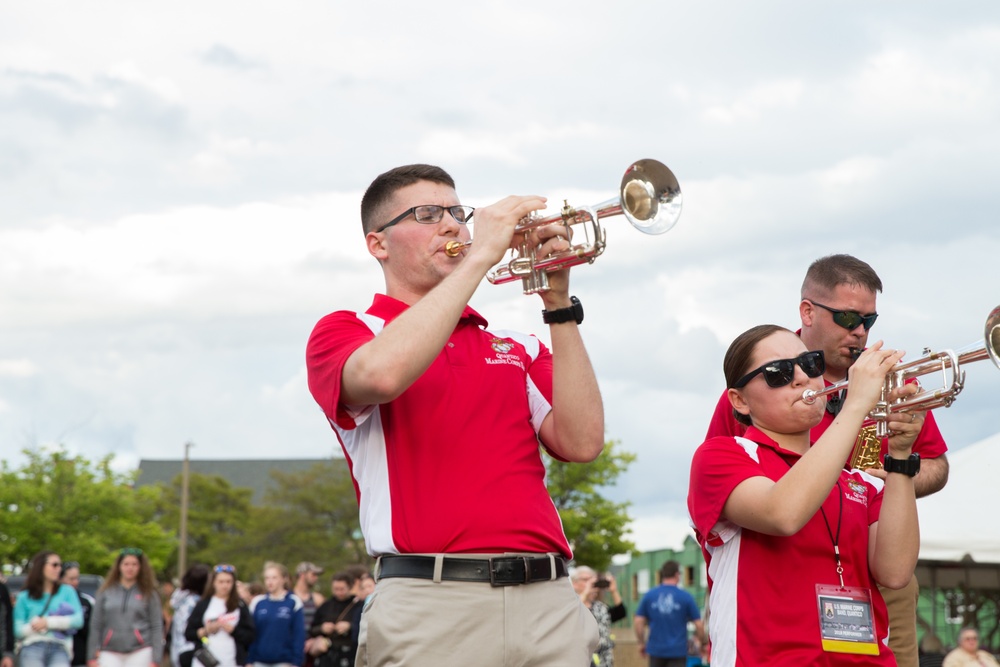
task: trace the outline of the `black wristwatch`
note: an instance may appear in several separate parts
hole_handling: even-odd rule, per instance
[[[884,469],[887,473],[899,473],[904,474],[910,477],[914,477],[920,470],[920,455],[917,453],[913,453],[906,459],[897,459],[892,457],[888,454],[885,455],[883,463]]]
[[[570,298],[572,306],[549,311],[543,310],[543,321],[547,324],[555,324],[575,321],[578,325],[581,324],[584,318],[584,313],[582,305],[579,299],[573,295]]]

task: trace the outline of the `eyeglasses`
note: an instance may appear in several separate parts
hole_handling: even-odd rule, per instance
[[[793,359],[784,359],[772,361],[765,364],[745,375],[732,386],[738,389],[743,387],[751,381],[757,374],[763,374],[768,387],[777,388],[785,386],[792,382],[795,372],[795,365],[799,365],[808,377],[813,378],[821,376],[825,371],[825,359],[822,351],[809,351]]]
[[[236,568],[232,565],[225,564],[221,564],[214,567],[214,571],[217,573],[228,573],[233,574],[236,572]]]
[[[129,547],[121,549],[120,554],[122,556],[141,556],[143,553],[142,549]]]
[[[392,220],[374,231],[379,233],[401,221],[412,213],[416,222],[423,224],[433,224],[441,221],[445,210],[449,211],[453,218],[461,224],[466,224],[472,216],[475,209],[469,206],[458,205],[447,207],[436,205],[419,205],[408,209]]]
[[[59,561],[51,561],[46,563],[47,566],[52,567],[62,567],[62,563]]]
[[[870,330],[878,317],[878,313],[874,313],[863,315],[856,311],[838,310],[817,302],[806,299],[811,303],[832,313],[832,318],[834,323],[850,331],[856,329],[859,325],[863,325],[865,331]]]

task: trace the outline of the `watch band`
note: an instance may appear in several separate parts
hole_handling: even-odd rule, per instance
[[[897,473],[904,474],[910,477],[914,477],[920,470],[920,455],[917,453],[913,453],[906,459],[898,459],[891,457],[888,453],[884,457],[883,464],[884,470],[888,473]]]
[[[572,305],[564,308],[552,310],[542,310],[543,320],[546,324],[555,324],[575,321],[578,325],[582,323],[584,316],[583,308],[579,299],[572,295],[570,298]]]

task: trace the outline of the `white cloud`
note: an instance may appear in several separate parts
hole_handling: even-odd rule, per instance
[[[0,376],[15,377],[28,377],[34,375],[38,370],[31,361],[26,359],[0,359]]]
[[[549,126],[537,123],[532,123],[525,127],[508,127],[501,131],[493,130],[487,131],[452,129],[435,129],[422,138],[417,147],[417,151],[443,163],[463,162],[476,158],[491,160],[522,166],[527,163],[526,151],[549,142],[570,140],[584,142],[596,140],[601,134],[601,129],[592,123],[573,123]]]
[[[709,103],[704,111],[705,119],[711,122],[725,124],[745,123],[759,121],[765,114],[776,109],[784,109],[793,110],[799,103],[805,90],[803,82],[794,80],[774,81],[755,86],[730,102],[722,103]]]
[[[686,509],[682,506],[674,506],[654,508],[660,511],[636,517],[632,525],[633,538],[639,551],[649,551],[667,549],[682,550],[685,539],[689,536],[694,537],[693,530],[690,526],[686,513]]]
[[[179,102],[182,98],[180,87],[177,83],[165,77],[152,77],[145,74],[136,63],[129,61],[124,61],[113,64],[106,73],[109,78],[138,86],[147,89],[168,102],[173,103]]]

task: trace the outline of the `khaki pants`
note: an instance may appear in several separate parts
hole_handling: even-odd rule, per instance
[[[356,667],[384,667],[404,665],[408,667],[467,667],[474,665],[493,667],[582,667],[590,664],[599,640],[597,624],[589,610],[582,604],[566,577],[553,581],[494,588],[487,583],[443,581],[439,583],[423,579],[391,578],[379,580],[375,591],[365,604],[361,623]]]
[[[890,630],[889,639],[889,646],[895,655],[898,667],[918,667],[918,649],[916,619],[919,588],[915,575],[906,587],[897,590],[879,587],[886,604],[888,613]]]

